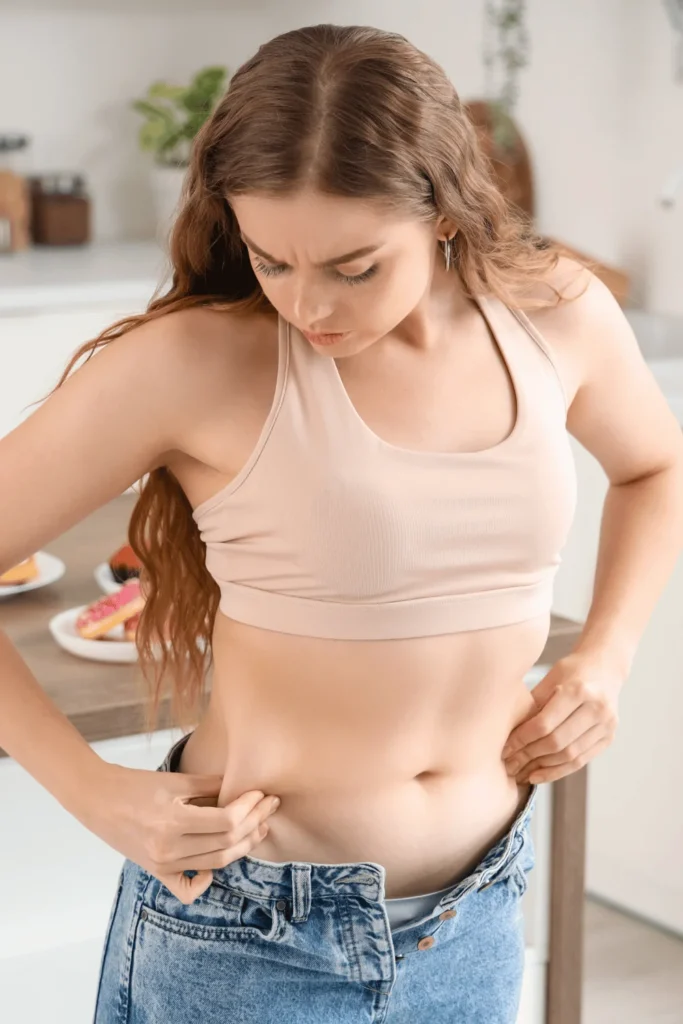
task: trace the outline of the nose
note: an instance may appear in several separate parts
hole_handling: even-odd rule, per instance
[[[329,319],[332,311],[332,306],[330,302],[326,301],[324,295],[320,289],[309,283],[300,286],[295,294],[293,302],[293,320],[300,325],[306,325],[322,323]],[[304,329],[313,331],[314,328],[304,327]]]

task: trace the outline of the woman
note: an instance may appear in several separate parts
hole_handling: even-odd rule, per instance
[[[145,482],[129,528],[147,601],[137,634],[144,666],[157,669],[150,706],[153,722],[162,681],[171,679],[176,711],[191,723],[210,658],[214,669],[209,706],[153,774],[103,763],[46,699],[5,638],[2,745],[87,826],[126,855],[103,949],[95,1022],[350,1022],[514,1022],[522,983],[524,948],[520,902],[534,859],[530,825],[538,784],[574,772],[612,742],[619,689],[680,540],[682,437],[616,302],[590,271],[544,245],[498,192],[453,87],[440,67],[400,36],[369,28],[317,25],[275,37],[237,71],[224,98],[197,137],[170,249],[175,273],[169,293],[80,349],[48,401],[0,445],[0,465],[13,484],[2,514],[3,569],[142,477]],[[612,482],[594,604],[578,646],[529,694],[523,679],[547,643],[553,580],[575,508],[575,478],[568,429],[600,459]],[[76,358],[98,353],[66,381]],[[115,414],[117,435],[102,445]]]

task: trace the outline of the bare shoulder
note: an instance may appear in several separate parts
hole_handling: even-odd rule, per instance
[[[178,328],[176,342],[178,350],[174,374],[180,383],[175,392],[178,407],[175,419],[175,444],[164,454],[163,463],[172,473],[192,505],[197,505],[225,485],[238,472],[257,440],[270,408],[277,379],[279,356],[277,315],[270,313],[244,314],[204,307],[185,310]]]
[[[590,323],[594,316],[608,314],[613,311],[621,312],[618,302],[603,282],[589,269],[570,257],[560,256],[557,263],[547,274],[544,279],[533,284],[528,293],[531,300],[552,300],[553,304],[540,308],[527,310],[527,314],[535,324],[560,324],[575,327],[580,324]]]
[[[277,370],[278,350],[277,318],[267,314],[243,314],[204,307],[196,307],[179,312],[175,332],[175,367],[184,382],[185,401],[209,414],[214,402],[223,410],[234,400],[243,402],[245,395],[258,391],[260,379]]]
[[[605,359],[625,345],[633,345],[634,339],[628,322],[618,302],[604,283],[590,270],[569,257],[561,256],[544,281],[535,283],[529,293],[532,301],[557,299],[555,304],[544,307],[524,310],[529,319],[543,337],[555,358],[570,403],[582,385],[593,375],[600,372]]]
[[[683,436],[679,425],[647,364],[630,323],[613,294],[593,273],[571,260],[561,260],[554,269],[551,284],[564,293],[566,299],[553,307],[526,313],[553,352],[560,373],[564,374],[569,400],[566,429],[599,461],[611,483],[626,483],[683,460]]]
[[[209,384],[217,374],[237,375],[239,384],[244,384],[239,372],[248,368],[255,359],[267,357],[267,349],[276,347],[277,333],[273,326],[273,318],[258,314],[247,315],[203,306],[198,306],[175,311],[141,325],[150,338],[155,338],[157,348],[170,362],[171,369],[189,383],[204,380]]]
[[[232,403],[244,401],[244,396],[258,389],[261,376],[277,363],[277,325],[271,316],[260,314],[239,314],[232,311],[199,306],[173,312],[145,324],[166,386],[167,401],[174,405],[174,418],[177,425],[176,449],[179,453],[194,454],[193,434],[223,415]]]

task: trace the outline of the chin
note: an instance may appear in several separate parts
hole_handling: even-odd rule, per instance
[[[374,340],[360,344],[356,338],[352,341],[342,342],[335,346],[331,347],[329,354],[338,357],[348,357],[359,354],[370,347],[374,344]]]

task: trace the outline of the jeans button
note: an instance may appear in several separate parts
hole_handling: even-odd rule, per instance
[[[417,944],[417,949],[423,950],[431,948],[435,944],[435,939],[431,936],[426,936],[419,940]]]

